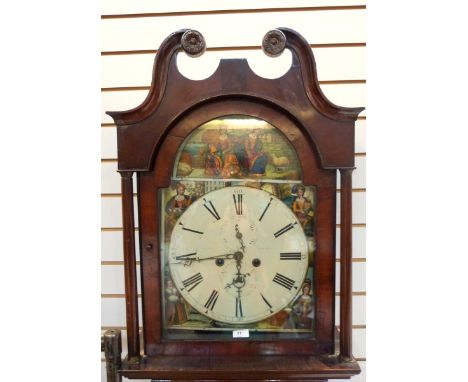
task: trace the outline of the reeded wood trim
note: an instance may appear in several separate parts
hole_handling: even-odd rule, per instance
[[[134,209],[133,185],[132,178],[133,172],[127,172],[121,171],[122,202],[123,239],[125,287],[126,295],[126,319],[127,325],[128,355],[129,361],[139,359],[140,349],[139,336],[138,332],[139,328],[138,305],[136,263]]]
[[[341,180],[340,185],[341,190],[340,209],[340,280],[340,357],[347,361],[352,359],[352,169],[340,169]]]

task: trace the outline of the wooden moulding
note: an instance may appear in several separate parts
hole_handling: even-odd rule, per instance
[[[164,139],[165,135],[176,121],[193,108],[221,98],[229,98],[234,99],[240,97],[272,105],[284,113],[293,117],[305,130],[308,136],[316,145],[322,168],[329,169],[350,168],[354,167],[354,122],[363,108],[347,108],[334,105],[323,94],[318,83],[315,60],[309,45],[298,33],[286,28],[280,28],[286,37],[286,47],[292,51],[293,62],[290,70],[278,79],[272,80],[257,76],[250,68],[245,59],[222,59],[216,71],[208,78],[198,81],[189,80],[177,70],[176,53],[182,49],[181,37],[188,30],[182,30],[174,33],[164,40],[155,59],[152,81],[148,95],[141,105],[128,111],[107,112],[114,120],[117,126],[118,144],[118,162],[119,170],[134,171],[147,171],[151,169],[154,157]]]
[[[144,379],[148,378],[170,380],[195,380],[199,381],[206,380],[218,380],[241,381],[245,380],[266,381],[274,379],[276,381],[325,381],[329,379],[346,379],[360,372],[359,366],[355,363],[340,363],[333,359],[329,359],[316,356],[304,356],[300,357],[294,356],[243,356],[223,357],[189,356],[191,357],[171,356],[150,357],[143,359],[138,367],[124,365],[124,369],[120,372],[128,378]]]
[[[205,50],[204,38],[198,32],[186,29],[175,32],[163,41],[155,59],[152,82],[147,98],[136,108],[126,111],[107,112],[117,124],[118,152],[118,169],[122,176],[122,196],[128,350],[128,358],[123,364],[120,374],[128,378],[187,380],[259,380],[324,381],[329,378],[346,379],[361,372],[352,356],[351,336],[351,174],[354,167],[354,124],[362,108],[347,108],[334,105],[323,95],[318,82],[314,57],[309,45],[298,33],[284,27],[267,33],[263,47],[269,55],[278,56],[285,48],[292,51],[292,66],[282,77],[273,80],[260,77],[254,73],[244,59],[221,60],[216,72],[204,80],[193,81],[183,77],[177,68],[176,56],[183,49],[195,57]],[[159,222],[158,189],[168,186],[177,149],[193,129],[211,119],[234,114],[250,115],[263,119],[282,130],[300,156],[304,185],[316,185],[318,199],[316,235],[320,238],[316,255],[317,308],[316,313],[317,336],[314,340],[273,342],[247,341],[220,343],[204,341],[191,342],[163,340],[162,332],[159,239]],[[341,171],[341,283],[339,351],[335,347],[334,318],[335,281],[336,171]],[[132,175],[135,171],[137,175],[142,288],[144,355],[140,357],[138,303],[136,277]]]

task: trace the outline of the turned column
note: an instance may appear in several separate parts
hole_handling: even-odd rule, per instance
[[[132,178],[133,172],[129,171],[120,171],[121,177],[122,201],[123,240],[124,260],[125,288],[126,315],[128,350],[128,362],[138,361],[140,355],[139,332],[138,303],[135,242],[134,207],[133,198],[133,185]]]
[[[341,191],[340,196],[340,357],[344,360],[350,360],[353,358],[352,353],[352,173],[353,169],[340,169],[340,177],[341,181],[340,186]]]

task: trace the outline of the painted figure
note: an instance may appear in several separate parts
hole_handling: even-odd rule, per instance
[[[187,321],[187,315],[184,303],[176,287],[174,287],[173,282],[170,278],[166,282],[165,293],[166,315],[167,325],[177,325],[182,324]]]
[[[292,326],[296,328],[310,328],[314,314],[313,309],[313,301],[312,297],[310,293],[311,289],[311,284],[308,282],[304,282],[302,289],[302,294],[296,298],[293,304],[290,318],[292,318]]]
[[[294,213],[297,217],[303,228],[305,229],[306,225],[312,220],[313,214],[312,206],[310,201],[304,196],[305,188],[304,186],[297,186],[297,195],[292,204],[292,209]]]
[[[212,143],[208,144],[208,151],[205,163],[205,175],[212,176],[218,176],[221,174],[222,166],[222,160],[219,154],[218,153],[217,145]]]
[[[226,128],[222,128],[221,127],[220,132],[218,139],[217,147],[218,151],[222,153],[223,157],[222,159],[224,159],[224,154],[227,152],[231,151],[231,140],[229,136]]]
[[[250,174],[255,175],[263,175],[265,172],[266,166],[268,159],[266,155],[263,151],[263,144],[259,137],[258,130],[252,130],[249,134],[244,143],[244,149],[245,153],[244,164],[248,169]]]
[[[238,159],[234,151],[234,136],[229,136],[226,128],[221,128],[217,146],[217,147],[222,159],[223,167],[221,173],[221,178],[235,178],[241,176],[241,170]]]
[[[176,215],[180,216],[188,207],[191,203],[191,198],[187,195],[185,195],[185,192],[186,188],[184,184],[180,183],[177,186],[176,190],[176,194],[174,198],[173,197],[173,202],[172,206],[176,214]]]
[[[225,158],[222,173],[222,177],[225,178],[233,178],[240,177],[241,175],[241,170],[236,155],[233,153],[226,153],[224,157]]]
[[[290,184],[283,184],[279,185],[281,197],[282,202],[286,204],[290,209],[292,209],[292,205],[297,195],[293,194],[293,190]]]
[[[176,187],[176,195],[172,198],[170,200],[166,206],[166,211],[173,220],[177,220],[188,207],[191,203],[191,199],[189,195],[185,195],[186,186],[182,183],[178,183]]]

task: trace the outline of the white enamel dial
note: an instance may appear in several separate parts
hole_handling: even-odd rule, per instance
[[[211,192],[198,199],[188,208],[177,222],[171,237],[169,263],[172,279],[181,294],[196,310],[214,320],[225,323],[238,324],[260,321],[276,313],[287,306],[296,295],[304,280],[308,264],[308,250],[306,238],[301,225],[292,211],[281,201],[265,191],[252,188],[240,187],[228,187]]]

